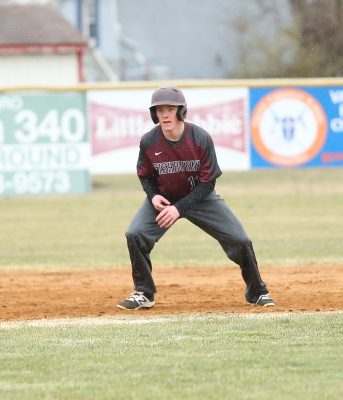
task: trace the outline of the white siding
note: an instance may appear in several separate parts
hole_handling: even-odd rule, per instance
[[[24,55],[4,55],[0,56],[0,87],[9,86],[52,85],[66,85],[78,83],[78,66],[76,54],[54,54],[32,55],[26,54]]]

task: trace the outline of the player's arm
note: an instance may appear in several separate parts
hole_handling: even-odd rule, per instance
[[[153,179],[150,177],[139,176],[139,179],[143,189],[145,192],[149,200],[152,201],[153,197],[158,194],[159,194]]]
[[[153,168],[150,160],[146,156],[147,151],[149,147],[149,141],[146,136],[141,137],[139,154],[137,164],[137,174],[143,189],[156,210],[160,211],[164,208],[170,204],[170,203],[167,199],[160,195],[159,191],[156,185]]]
[[[170,205],[170,202],[164,196],[160,195],[158,189],[157,189],[153,179],[149,177],[143,177],[139,176],[140,181],[144,191],[156,210],[161,211],[166,207]]]
[[[211,180],[213,181],[207,182],[202,182],[195,186],[195,188],[187,195],[175,203],[174,205],[177,209],[181,217],[185,215],[186,211],[192,207],[198,202],[202,201],[205,198],[215,189],[216,179]]]

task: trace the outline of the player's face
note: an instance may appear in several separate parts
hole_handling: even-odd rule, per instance
[[[178,107],[177,106],[165,105],[160,105],[162,106],[157,106],[156,109],[157,116],[163,131],[166,132],[171,132],[175,130],[179,126],[180,122],[177,117],[177,111]]]

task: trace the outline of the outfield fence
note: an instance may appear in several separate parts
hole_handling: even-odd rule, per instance
[[[152,90],[158,86],[173,85],[182,87],[188,103],[187,120],[200,125],[212,135],[215,144],[219,163],[223,171],[238,170],[247,170],[255,168],[328,167],[343,166],[343,78],[320,78],[314,79],[227,80],[151,82],[125,82],[113,84],[83,84],[65,87],[0,87],[0,195],[64,193],[84,193],[91,189],[91,175],[126,173],[135,173],[140,137],[154,126],[148,111]]]

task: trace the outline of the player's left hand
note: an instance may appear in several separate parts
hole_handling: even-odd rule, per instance
[[[179,212],[175,206],[171,205],[164,208],[158,215],[156,219],[156,221],[161,228],[165,228],[166,229],[170,227],[180,216]]]

